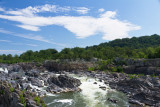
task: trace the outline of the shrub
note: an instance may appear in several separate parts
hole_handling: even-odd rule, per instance
[[[90,67],[89,69],[88,67],[88,71],[94,71],[96,69],[94,67]]]
[[[42,65],[39,63],[37,63],[36,66],[39,67]]]
[[[14,90],[14,88],[12,86],[10,89],[10,92],[13,92]]]
[[[115,72],[117,71],[117,68],[116,67],[112,67],[112,71]]]
[[[36,103],[39,107],[40,105],[40,99],[37,95],[35,98],[34,96],[34,101],[36,101]]]
[[[129,78],[131,79],[135,78],[135,75],[130,75]]]
[[[4,90],[0,90],[0,94],[5,94]]]
[[[26,101],[23,95],[23,91],[20,95],[20,104],[21,102],[24,106],[25,107],[26,107]]]
[[[32,95],[34,94],[30,93],[29,92],[30,96],[34,96]]]
[[[120,66],[117,67],[117,72],[123,72],[123,68]]]

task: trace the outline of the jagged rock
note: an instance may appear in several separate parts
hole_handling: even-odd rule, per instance
[[[31,84],[39,87],[43,87],[44,85],[44,84],[41,79],[40,81],[38,78],[28,78],[29,81],[31,81]]]
[[[34,70],[31,70],[25,73],[25,75],[26,75],[30,77],[36,77],[36,78],[40,76],[40,75],[39,71],[32,69]]]
[[[80,80],[70,77],[69,77],[65,75],[61,75],[57,77],[55,76],[54,76],[48,79],[48,83],[51,85],[47,88],[47,91],[55,93],[58,92],[65,92],[66,90],[71,91],[78,91],[79,90],[78,85],[79,87],[81,83]]]
[[[113,103],[117,103],[118,101],[114,99],[110,98],[107,99],[107,100]]]
[[[97,82],[92,83],[95,84],[97,84]]]
[[[129,102],[135,104],[144,106],[143,105],[155,106],[160,103],[160,91],[157,90],[160,90],[160,80],[159,78],[155,78],[148,76],[144,76],[146,77],[142,77],[130,79],[119,81],[117,83],[112,82],[110,83],[110,87],[114,88],[115,89],[116,89],[125,93],[129,96]]]
[[[102,89],[102,90],[106,90],[106,88],[107,87],[103,86],[98,87]]]
[[[19,88],[14,88],[6,81],[0,81],[0,107],[24,107],[24,103],[23,105],[21,101],[22,99],[21,97],[23,97],[23,99],[26,103],[27,105],[27,107],[37,107],[35,100],[34,102],[34,97],[36,97],[35,95],[31,96],[29,93],[31,92],[23,92],[23,95],[21,91],[22,90],[17,89]],[[26,100],[29,99],[29,102]],[[30,102],[32,103],[29,103]]]

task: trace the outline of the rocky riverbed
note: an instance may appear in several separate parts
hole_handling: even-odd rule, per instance
[[[77,72],[77,71],[73,73],[75,73],[82,76],[82,75],[86,75],[90,77],[97,78],[101,81],[103,80],[106,83],[104,84],[109,84],[109,86],[113,89],[115,89],[124,93],[128,96],[129,103],[131,104],[130,107],[147,107],[145,106],[154,107],[160,107],[160,77],[153,77],[148,75],[146,76],[136,76],[131,78],[131,76],[127,74],[122,73],[100,72]]]
[[[0,107],[6,107],[8,106],[4,104],[10,104],[11,106],[9,107],[16,107],[12,105],[13,102],[22,106],[23,106],[19,99],[20,97],[20,93],[19,95],[18,90],[21,91],[25,90],[24,96],[28,96],[24,99],[26,99],[26,104],[30,104],[34,107],[39,106],[36,104],[36,100],[33,99],[37,96],[42,97],[47,95],[51,97],[53,93],[58,93],[74,91],[80,91],[79,85],[80,87],[81,83],[82,82],[78,79],[68,76],[68,74],[75,74],[80,77],[85,76],[86,76],[99,79],[99,81],[105,81],[103,82],[113,89],[120,91],[126,94],[128,97],[129,102],[131,107],[137,107],[150,106],[159,107],[160,105],[160,78],[158,77],[145,76],[141,76],[134,78],[130,78],[129,74],[119,73],[104,72],[98,71],[100,72],[93,72],[95,71],[90,72],[85,70],[85,72],[82,68],[79,70],[67,70],[70,72],[62,71],[56,71],[48,69],[49,65],[46,67],[43,65],[38,65],[34,63],[23,63],[19,64],[13,64],[9,65],[3,64],[0,65],[0,79],[1,83],[11,84],[9,88],[8,86],[10,85],[0,85],[1,90],[4,89],[7,94],[3,94],[3,90],[1,94],[0,100],[5,97],[6,101],[0,101]],[[27,99],[31,99],[28,95],[30,93],[35,93],[35,96],[31,97],[32,100],[28,101],[31,103],[27,103]],[[109,98],[105,100],[107,100],[113,103],[119,102],[115,99]],[[108,87],[99,86],[100,89],[104,90]],[[11,88],[11,87],[15,90],[14,93],[7,89]],[[18,99],[16,99],[15,95],[16,93],[18,98]],[[93,84],[97,84],[95,81]]]

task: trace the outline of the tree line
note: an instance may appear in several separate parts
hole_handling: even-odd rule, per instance
[[[36,51],[29,50],[25,52],[20,55],[10,55],[12,54],[4,55],[6,54],[0,55],[0,63],[9,63],[28,62],[42,62],[45,60],[52,60],[61,59],[76,60],[78,59],[83,60],[81,59],[86,60],[88,61],[94,58],[103,59],[103,60],[112,59],[116,57],[127,58],[160,58],[160,35],[155,34],[150,36],[135,37],[129,38],[117,39],[112,41],[89,47],[83,48],[78,47],[72,48],[65,48],[59,52],[55,49],[48,49],[44,50]]]

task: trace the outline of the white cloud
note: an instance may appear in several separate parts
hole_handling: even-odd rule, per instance
[[[85,7],[80,7],[73,9],[78,12],[80,14],[87,14],[90,9],[89,9]]]
[[[43,26],[55,25],[62,26],[71,32],[75,34],[77,38],[83,38],[88,37],[94,35],[98,33],[102,33],[103,35],[102,39],[103,38],[105,40],[112,40],[117,38],[121,38],[128,37],[128,32],[141,29],[141,27],[139,26],[134,25],[129,22],[119,20],[116,18],[116,14],[118,14],[114,11],[108,11],[106,12],[99,15],[101,16],[94,18],[96,17],[86,16],[60,16],[50,17],[34,16],[30,17],[18,15],[14,16],[6,15],[0,15],[0,18],[18,22],[22,24],[17,26],[27,30],[37,31],[40,30],[40,27]],[[39,37],[34,37],[26,35],[23,35],[24,38],[28,38],[36,40],[39,39],[39,41],[47,42],[50,43],[50,41],[46,40],[45,39],[38,36]]]
[[[0,7],[0,11],[6,11],[4,9]]]
[[[104,12],[106,10],[102,8],[101,8],[97,10],[100,12]]]
[[[66,45],[54,42],[51,41],[46,39],[41,36],[37,35],[39,36],[35,36],[30,34],[29,35],[21,34],[16,33],[5,30],[1,28],[0,29],[0,33],[8,34],[14,36],[20,37],[33,40],[39,41],[51,44],[56,45],[63,47],[67,46]]]
[[[24,52],[25,51],[17,50],[0,50],[0,54],[20,54]]]
[[[57,5],[44,4],[46,5],[31,7],[33,6],[30,6],[26,8],[22,9],[12,10],[6,11],[7,14],[17,15],[26,16],[33,16],[37,14],[35,13],[48,12],[56,13],[59,12],[64,12],[75,11],[81,14],[85,14],[88,13],[89,9],[85,7],[71,7],[69,6],[61,7]]]
[[[40,29],[38,27],[29,25],[17,25],[17,26],[27,30],[35,31],[39,31]]]
[[[33,44],[26,44],[26,45],[34,47],[37,47],[39,45]]]
[[[32,7],[32,6],[27,7],[27,8],[15,10],[14,12],[14,10],[8,11],[5,13],[16,15],[30,16],[34,16],[36,13],[45,12],[54,12],[66,10],[67,9],[54,5],[44,4],[46,5]]]
[[[0,40],[0,42],[10,42],[12,41],[6,40]]]

